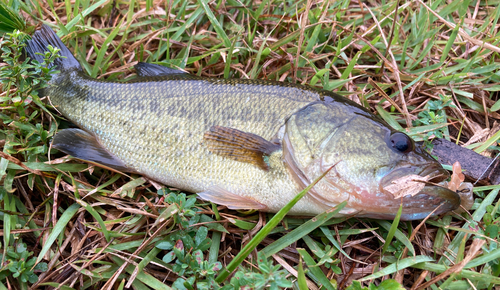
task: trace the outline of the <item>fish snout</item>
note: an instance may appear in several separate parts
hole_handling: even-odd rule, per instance
[[[385,176],[380,183],[380,190],[388,196],[392,197],[396,203],[402,204],[403,208],[401,220],[416,220],[425,218],[429,215],[434,216],[442,214],[456,209],[460,206],[461,200],[460,194],[436,184],[446,180],[449,176],[449,172],[436,163],[422,168],[415,166],[405,166],[394,170]]]
[[[403,198],[403,212],[401,218],[403,220],[417,220],[425,218],[429,215],[436,216],[456,209],[460,206],[461,200],[460,196],[455,192],[444,187],[436,186],[425,186],[416,196],[407,196]]]

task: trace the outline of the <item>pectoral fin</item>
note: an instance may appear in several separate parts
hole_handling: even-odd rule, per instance
[[[74,157],[94,164],[101,167],[115,171],[122,172],[136,172],[123,163],[123,162],[102,146],[96,138],[96,137],[80,129],[64,129],[56,134],[52,142],[52,147],[61,151]]]
[[[266,163],[265,158],[275,151],[281,149],[280,145],[270,142],[259,136],[251,133],[247,133],[236,129],[218,126],[212,126],[209,131],[204,134],[204,141],[209,151],[215,154],[233,159],[237,161],[253,164],[266,171],[269,169],[269,165]]]
[[[201,199],[209,201],[218,204],[223,205],[230,209],[248,209],[263,210],[267,209],[267,206],[261,203],[250,198],[237,195],[217,186],[212,186],[206,191],[197,194]]]

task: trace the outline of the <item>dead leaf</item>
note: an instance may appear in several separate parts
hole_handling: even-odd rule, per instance
[[[465,177],[462,171],[460,163],[457,160],[453,165],[453,173],[452,173],[450,182],[448,184],[448,189],[449,189],[455,192],[457,191],[461,184],[465,179]]]
[[[393,194],[395,199],[410,195],[413,196],[419,193],[425,186],[425,182],[429,180],[429,176],[424,177],[417,175],[409,175],[397,179],[392,181],[391,184],[383,188]]]

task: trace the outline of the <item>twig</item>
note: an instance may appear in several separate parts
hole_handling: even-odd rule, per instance
[[[391,57],[392,61],[392,65],[395,69],[393,72],[400,94],[400,99],[403,109],[402,113],[405,117],[407,127],[412,127],[412,124],[406,103],[404,95],[403,87],[402,85],[396,60],[390,48],[390,43],[388,43],[379,22],[378,21],[370,8],[364,4],[374,20],[379,29],[381,35],[386,47],[386,56],[387,52]],[[397,13],[398,3],[396,6],[396,13]],[[398,14],[395,14],[394,18],[395,20]]]
[[[304,40],[304,34],[307,22],[308,22],[308,17],[309,11],[311,4],[311,0],[308,0],[305,8],[305,12],[302,15],[301,27],[301,31],[298,44],[296,57],[295,61],[294,78],[294,82],[296,82],[297,78],[298,66],[301,50]]]
[[[402,110],[393,99],[390,98],[375,82],[370,78],[369,77],[368,81],[381,96],[383,97],[393,106],[402,114],[404,114]]]
[[[16,158],[12,156],[0,151],[0,157],[4,158],[11,162],[12,162],[17,165],[30,172],[31,173],[42,176],[42,172],[40,170],[32,169],[28,167],[19,160]]]

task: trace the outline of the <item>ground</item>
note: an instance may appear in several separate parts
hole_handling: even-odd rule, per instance
[[[204,289],[222,287],[229,289],[275,287],[326,289],[360,289],[369,285],[383,289],[473,289],[498,289],[500,270],[498,187],[483,180],[474,187],[475,203],[469,212],[457,213],[423,221],[405,222],[349,218],[332,218],[327,212],[313,219],[301,219],[254,212],[237,212],[196,200],[193,194],[174,191],[136,175],[126,176],[72,159],[49,149],[50,141],[57,130],[71,125],[44,98],[40,99],[33,88],[34,80],[43,80],[49,71],[36,75],[22,59],[19,34],[4,35],[2,43],[0,129],[2,151],[0,165],[0,212],[2,243],[2,267],[0,271],[0,289],[18,289],[56,287],[63,289],[121,289],[128,286],[137,289]],[[265,79],[304,84],[336,92],[362,105],[383,118],[392,126],[429,146],[432,138],[444,138],[493,159],[498,152],[499,68],[499,1],[250,1],[111,1],[103,0],[27,2],[1,0],[0,31],[10,33],[16,28],[29,34],[42,23],[49,24],[59,34],[90,76],[109,80],[134,78],[133,66],[139,61],[159,63],[204,77]]]

